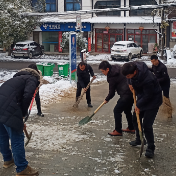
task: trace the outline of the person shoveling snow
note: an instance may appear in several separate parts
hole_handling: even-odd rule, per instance
[[[25,176],[37,176],[39,173],[28,165],[28,162],[25,157],[24,140],[24,135],[23,130],[24,126],[23,119],[26,115],[34,93],[36,89],[40,83],[40,75],[37,69],[26,68],[21,70],[17,73],[10,79],[1,85],[0,90],[0,146],[1,152],[3,156],[4,163],[3,167],[8,168],[14,164],[16,165],[16,172],[17,172],[16,176],[24,175]],[[11,140],[11,144],[12,152],[9,147],[9,139]],[[12,155],[13,152],[13,157]]]

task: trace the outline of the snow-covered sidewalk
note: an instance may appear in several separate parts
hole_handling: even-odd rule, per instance
[[[39,91],[42,104],[45,105],[51,103],[58,102],[62,97],[71,92],[71,91],[76,89],[76,84],[73,80],[71,85],[70,82],[68,79],[61,79],[56,72],[52,77],[46,76],[45,76],[42,78],[48,82],[48,83],[41,86]],[[6,81],[12,78],[16,71],[14,71],[0,70],[0,86]],[[97,75],[97,79],[95,79],[93,83],[101,83],[101,82],[106,80],[106,77],[102,75],[98,74]]]

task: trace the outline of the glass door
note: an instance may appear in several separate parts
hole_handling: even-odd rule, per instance
[[[102,36],[104,35],[100,34],[97,34],[97,52],[102,52]]]
[[[148,52],[148,35],[142,35],[142,44],[143,52],[146,53]]]
[[[109,34],[103,34],[103,52],[109,52]]]
[[[110,34],[110,51],[112,47],[116,41],[116,36],[114,34]]]

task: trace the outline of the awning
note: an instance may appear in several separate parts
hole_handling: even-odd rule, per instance
[[[82,22],[95,23],[106,23],[110,24],[114,23],[118,24],[119,23],[124,23],[128,24],[133,23],[133,24],[142,23],[153,23],[153,17],[148,16],[134,17],[113,17],[109,16],[107,17],[96,17],[85,19],[81,19]],[[46,17],[41,19],[41,22],[45,23],[49,22],[50,23],[63,23],[76,22],[76,19],[66,19],[58,17],[53,17],[49,16],[51,17]],[[154,17],[154,23],[161,23],[161,18],[159,17]]]

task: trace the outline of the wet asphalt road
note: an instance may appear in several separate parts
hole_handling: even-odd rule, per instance
[[[54,175],[63,176],[67,175],[68,176],[176,176],[176,170],[176,114],[174,110],[172,119],[168,120],[160,109],[154,124],[155,141],[156,146],[155,157],[152,159],[148,159],[143,155],[139,160],[139,147],[130,147],[129,142],[136,137],[132,134],[124,133],[122,137],[112,137],[107,134],[115,129],[114,128],[113,108],[115,105],[118,98],[117,95],[107,104],[102,107],[93,118],[92,122],[84,126],[80,127],[77,126],[78,122],[84,117],[92,114],[95,109],[101,104],[108,92],[108,84],[106,83],[92,86],[91,90],[93,108],[87,108],[85,97],[80,104],[78,109],[74,109],[72,108],[75,98],[75,92],[72,93],[62,98],[60,102],[52,104],[46,106],[44,111],[45,117],[32,117],[30,123],[39,124],[43,121],[50,125],[53,120],[59,125],[65,126],[65,130],[69,130],[74,133],[78,131],[83,135],[87,135],[87,138],[81,141],[76,142],[76,141],[69,144],[68,148],[61,151],[53,151],[39,150],[29,147],[26,148],[27,161],[28,159],[30,166],[35,167],[39,170],[41,176],[50,176]],[[0,176],[15,176],[15,166],[8,169],[2,169],[2,157],[0,154]],[[176,96],[175,86],[171,86],[171,99],[174,109],[176,108],[176,101],[174,97]],[[126,119],[123,113],[123,128],[127,127]],[[53,134],[57,132],[53,130]],[[35,136],[32,137],[34,140]]]
[[[24,62],[14,61],[16,62],[12,61],[0,61],[0,69],[15,70],[19,70],[23,68],[26,68],[29,64],[36,63],[32,61],[30,62]],[[176,78],[176,68],[168,68],[168,71],[170,78]],[[100,70],[98,68],[98,64],[90,64],[92,67],[95,73],[100,73]],[[55,63],[54,72],[58,72],[58,68],[56,64]]]

